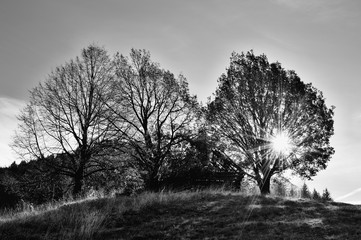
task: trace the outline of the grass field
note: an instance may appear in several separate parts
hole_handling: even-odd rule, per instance
[[[311,200],[258,196],[246,196],[241,194],[224,191],[210,190],[206,191],[184,192],[144,193],[133,197],[121,197],[90,199],[35,208],[21,213],[6,214],[0,217],[0,239],[163,239],[326,239],[361,239],[361,207],[347,204],[331,202],[327,203],[316,202]]]

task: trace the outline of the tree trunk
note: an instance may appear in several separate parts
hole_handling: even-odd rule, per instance
[[[74,180],[73,195],[74,198],[79,197],[80,194],[82,190],[83,184],[83,169],[79,169],[75,174],[73,180]]]
[[[232,189],[236,191],[240,190],[241,188],[241,184],[243,180],[244,176],[244,174],[242,173],[238,173],[238,174],[233,180],[232,185]]]
[[[155,191],[156,192],[160,190],[160,183],[158,179],[157,173],[155,172],[153,172],[153,174],[152,172],[146,182],[146,189],[151,191]]]
[[[269,174],[270,175],[266,175],[258,185],[261,193],[262,195],[266,195],[270,194],[270,189],[271,175]]]

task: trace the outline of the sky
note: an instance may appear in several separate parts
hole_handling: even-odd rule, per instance
[[[191,93],[197,95],[199,100],[205,103],[217,87],[217,79],[226,71],[232,51],[245,52],[253,49],[256,55],[264,53],[271,62],[279,61],[286,70],[295,70],[303,82],[310,83],[323,92],[328,107],[335,106],[335,133],[330,142],[336,152],[329,163],[327,169],[322,171],[311,181],[307,181],[308,186],[321,192],[327,187],[335,200],[361,204],[361,164],[360,160],[361,138],[361,83],[360,79],[361,57],[361,1],[353,0],[186,0],[179,1],[165,0],[102,0],[0,0],[0,166],[8,166],[14,161],[19,161],[9,146],[18,122],[16,118],[29,99],[29,91],[43,81],[52,70],[79,55],[82,48],[94,43],[105,47],[112,56],[116,51],[128,56],[131,48],[150,50],[153,61],[160,63],[161,67],[169,70],[176,74],[183,74],[188,80]]]

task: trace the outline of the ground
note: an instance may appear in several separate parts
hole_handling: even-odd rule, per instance
[[[361,207],[342,203],[329,202],[325,203],[310,200],[281,198],[280,197],[250,196],[229,192],[202,191],[202,192],[160,193],[146,193],[133,197],[118,197],[87,200],[63,205],[53,209],[40,211],[34,213],[0,221],[0,239],[253,239],[361,239]]]

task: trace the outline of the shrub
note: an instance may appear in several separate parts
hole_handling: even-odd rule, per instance
[[[141,176],[139,172],[135,169],[133,168],[129,168],[124,174],[124,181],[123,194],[128,195],[132,195],[141,191],[144,189],[144,181]]]

